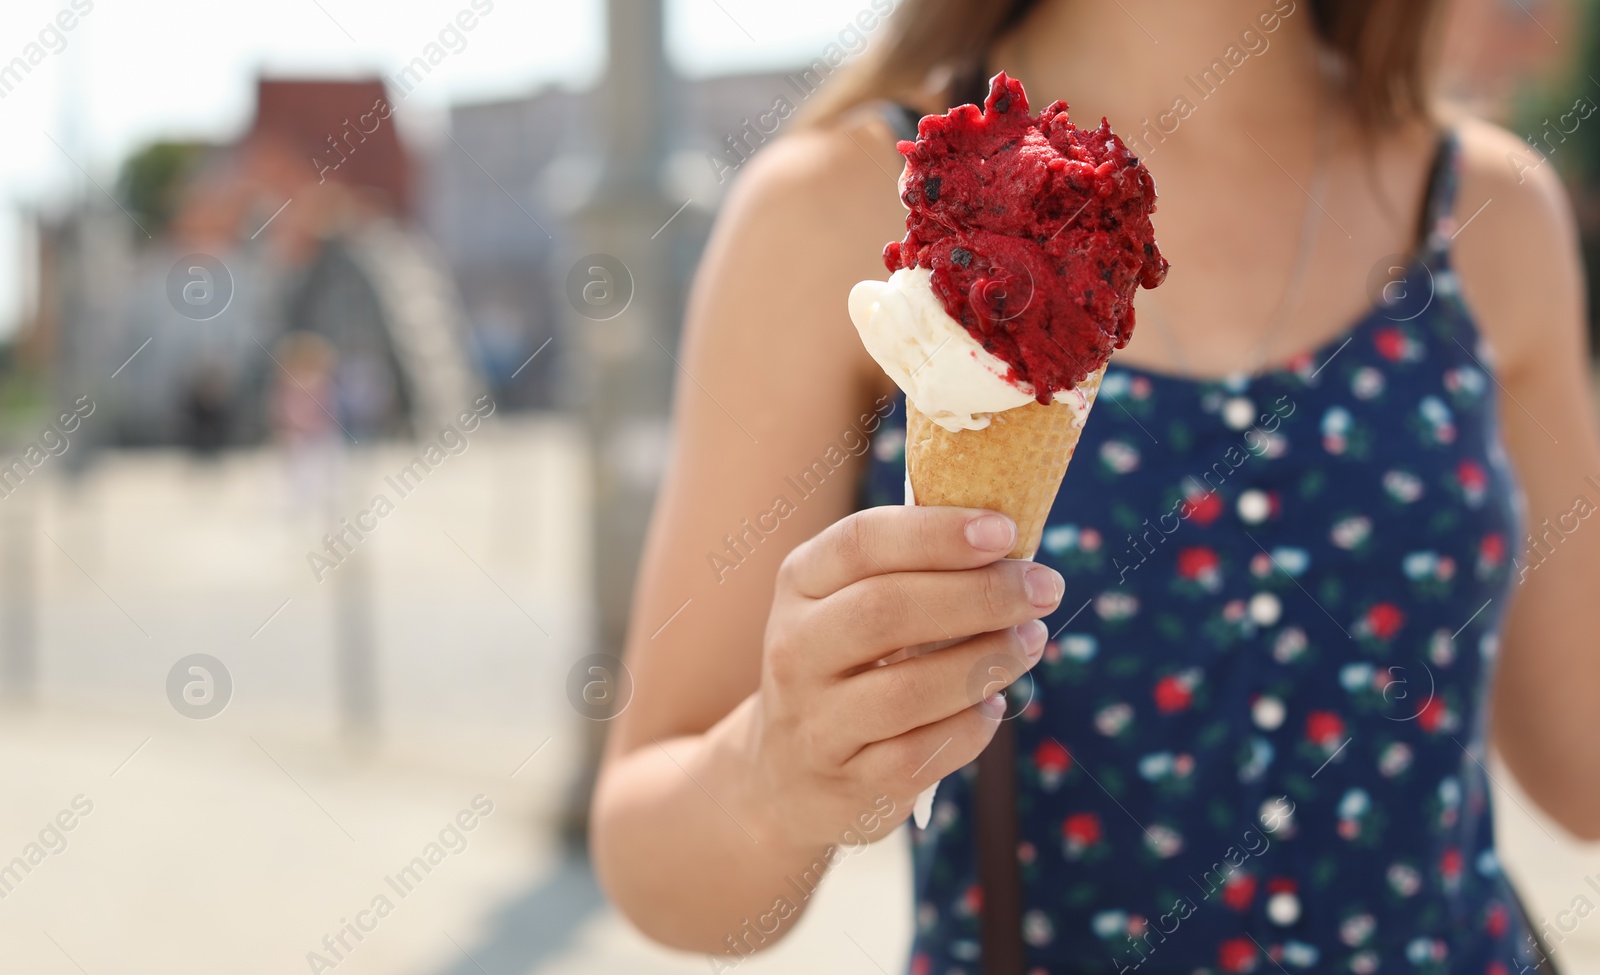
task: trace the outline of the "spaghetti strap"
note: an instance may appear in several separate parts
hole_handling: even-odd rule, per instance
[[[1423,256],[1431,262],[1447,256],[1457,226],[1455,207],[1459,184],[1459,168],[1460,146],[1458,137],[1454,129],[1446,129],[1440,135],[1430,174],[1422,212],[1419,216],[1418,236],[1419,248]]]

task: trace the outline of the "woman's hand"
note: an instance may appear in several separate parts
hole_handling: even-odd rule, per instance
[[[1042,618],[1060,604],[1064,586],[1060,575],[1046,566],[1002,558],[1014,545],[1016,526],[1005,515],[965,508],[884,506],[848,515],[794,550],[781,566],[765,635],[760,690],[730,717],[754,774],[748,798],[772,840],[798,850],[813,850],[831,843],[882,795],[895,801],[890,827],[907,818],[917,793],[973,760],[994,736],[1003,706],[998,693],[1038,662],[1048,636]]]

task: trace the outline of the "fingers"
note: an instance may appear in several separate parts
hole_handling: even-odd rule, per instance
[[[1061,601],[1064,585],[1060,574],[1047,566],[1016,560],[1003,560],[979,568],[960,571],[912,572],[873,576],[799,610],[809,636],[809,665],[818,675],[835,675],[908,646],[942,640],[958,640],[978,634],[1002,630],[1048,615]]]
[[[834,706],[842,713],[858,716],[858,731],[868,741],[883,741],[940,721],[978,704],[1008,687],[1034,665],[1042,653],[1048,634],[1046,624],[1036,620],[1000,631],[977,636],[949,648],[866,671],[837,685]]]
[[[891,739],[867,746],[845,765],[861,781],[871,782],[898,801],[908,802],[924,789],[973,761],[992,738],[1000,723],[1001,706],[986,703],[968,708],[937,722],[923,726]]]
[[[1003,514],[975,509],[935,506],[882,506],[861,511],[840,520],[794,550],[784,562],[780,574],[801,594],[818,600],[865,578],[902,571],[971,569],[994,561],[1009,553],[1016,540],[1016,526]]]

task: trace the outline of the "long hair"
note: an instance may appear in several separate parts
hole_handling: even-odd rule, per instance
[[[824,89],[808,107],[807,119],[813,123],[831,120],[858,105],[880,98],[905,98],[925,89],[936,71],[947,77],[939,86],[952,103],[981,99],[982,85],[989,72],[988,56],[995,43],[1039,6],[1041,0],[901,0],[886,24],[884,35]],[[1293,0],[1309,7],[1318,37],[1346,65],[1350,102],[1362,125],[1370,131],[1429,114],[1432,43],[1441,0]]]

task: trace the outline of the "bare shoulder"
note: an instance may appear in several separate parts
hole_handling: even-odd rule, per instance
[[[1465,117],[1454,124],[1462,147],[1462,190],[1458,208],[1492,202],[1481,215],[1504,229],[1537,232],[1553,246],[1565,246],[1575,239],[1571,205],[1552,160],[1541,155],[1535,147],[1504,128],[1477,118]],[[1497,211],[1491,218],[1490,209]]]
[[[1552,162],[1510,131],[1477,119],[1465,118],[1454,123],[1462,148],[1460,190],[1455,204],[1459,235],[1453,243],[1455,264],[1465,296],[1474,309],[1481,327],[1500,358],[1503,371],[1513,375],[1535,364],[1540,352],[1581,344],[1583,285],[1573,210]]]
[[[856,281],[886,275],[880,258],[885,242],[903,236],[903,213],[896,186],[901,161],[887,128],[872,112],[858,113],[836,122],[793,132],[762,148],[738,173],[705,255],[696,292],[750,290],[766,298],[765,305],[799,309],[827,338],[816,351],[852,358],[856,375],[870,377],[877,372],[860,347],[844,311],[845,296]]]
[[[841,120],[784,135],[758,152],[738,176],[728,200],[726,223],[754,224],[746,230],[761,236],[791,237],[795,229],[823,232],[843,244],[866,233],[881,237],[885,223],[902,217],[895,185],[902,164],[885,125],[869,112],[857,112]]]

